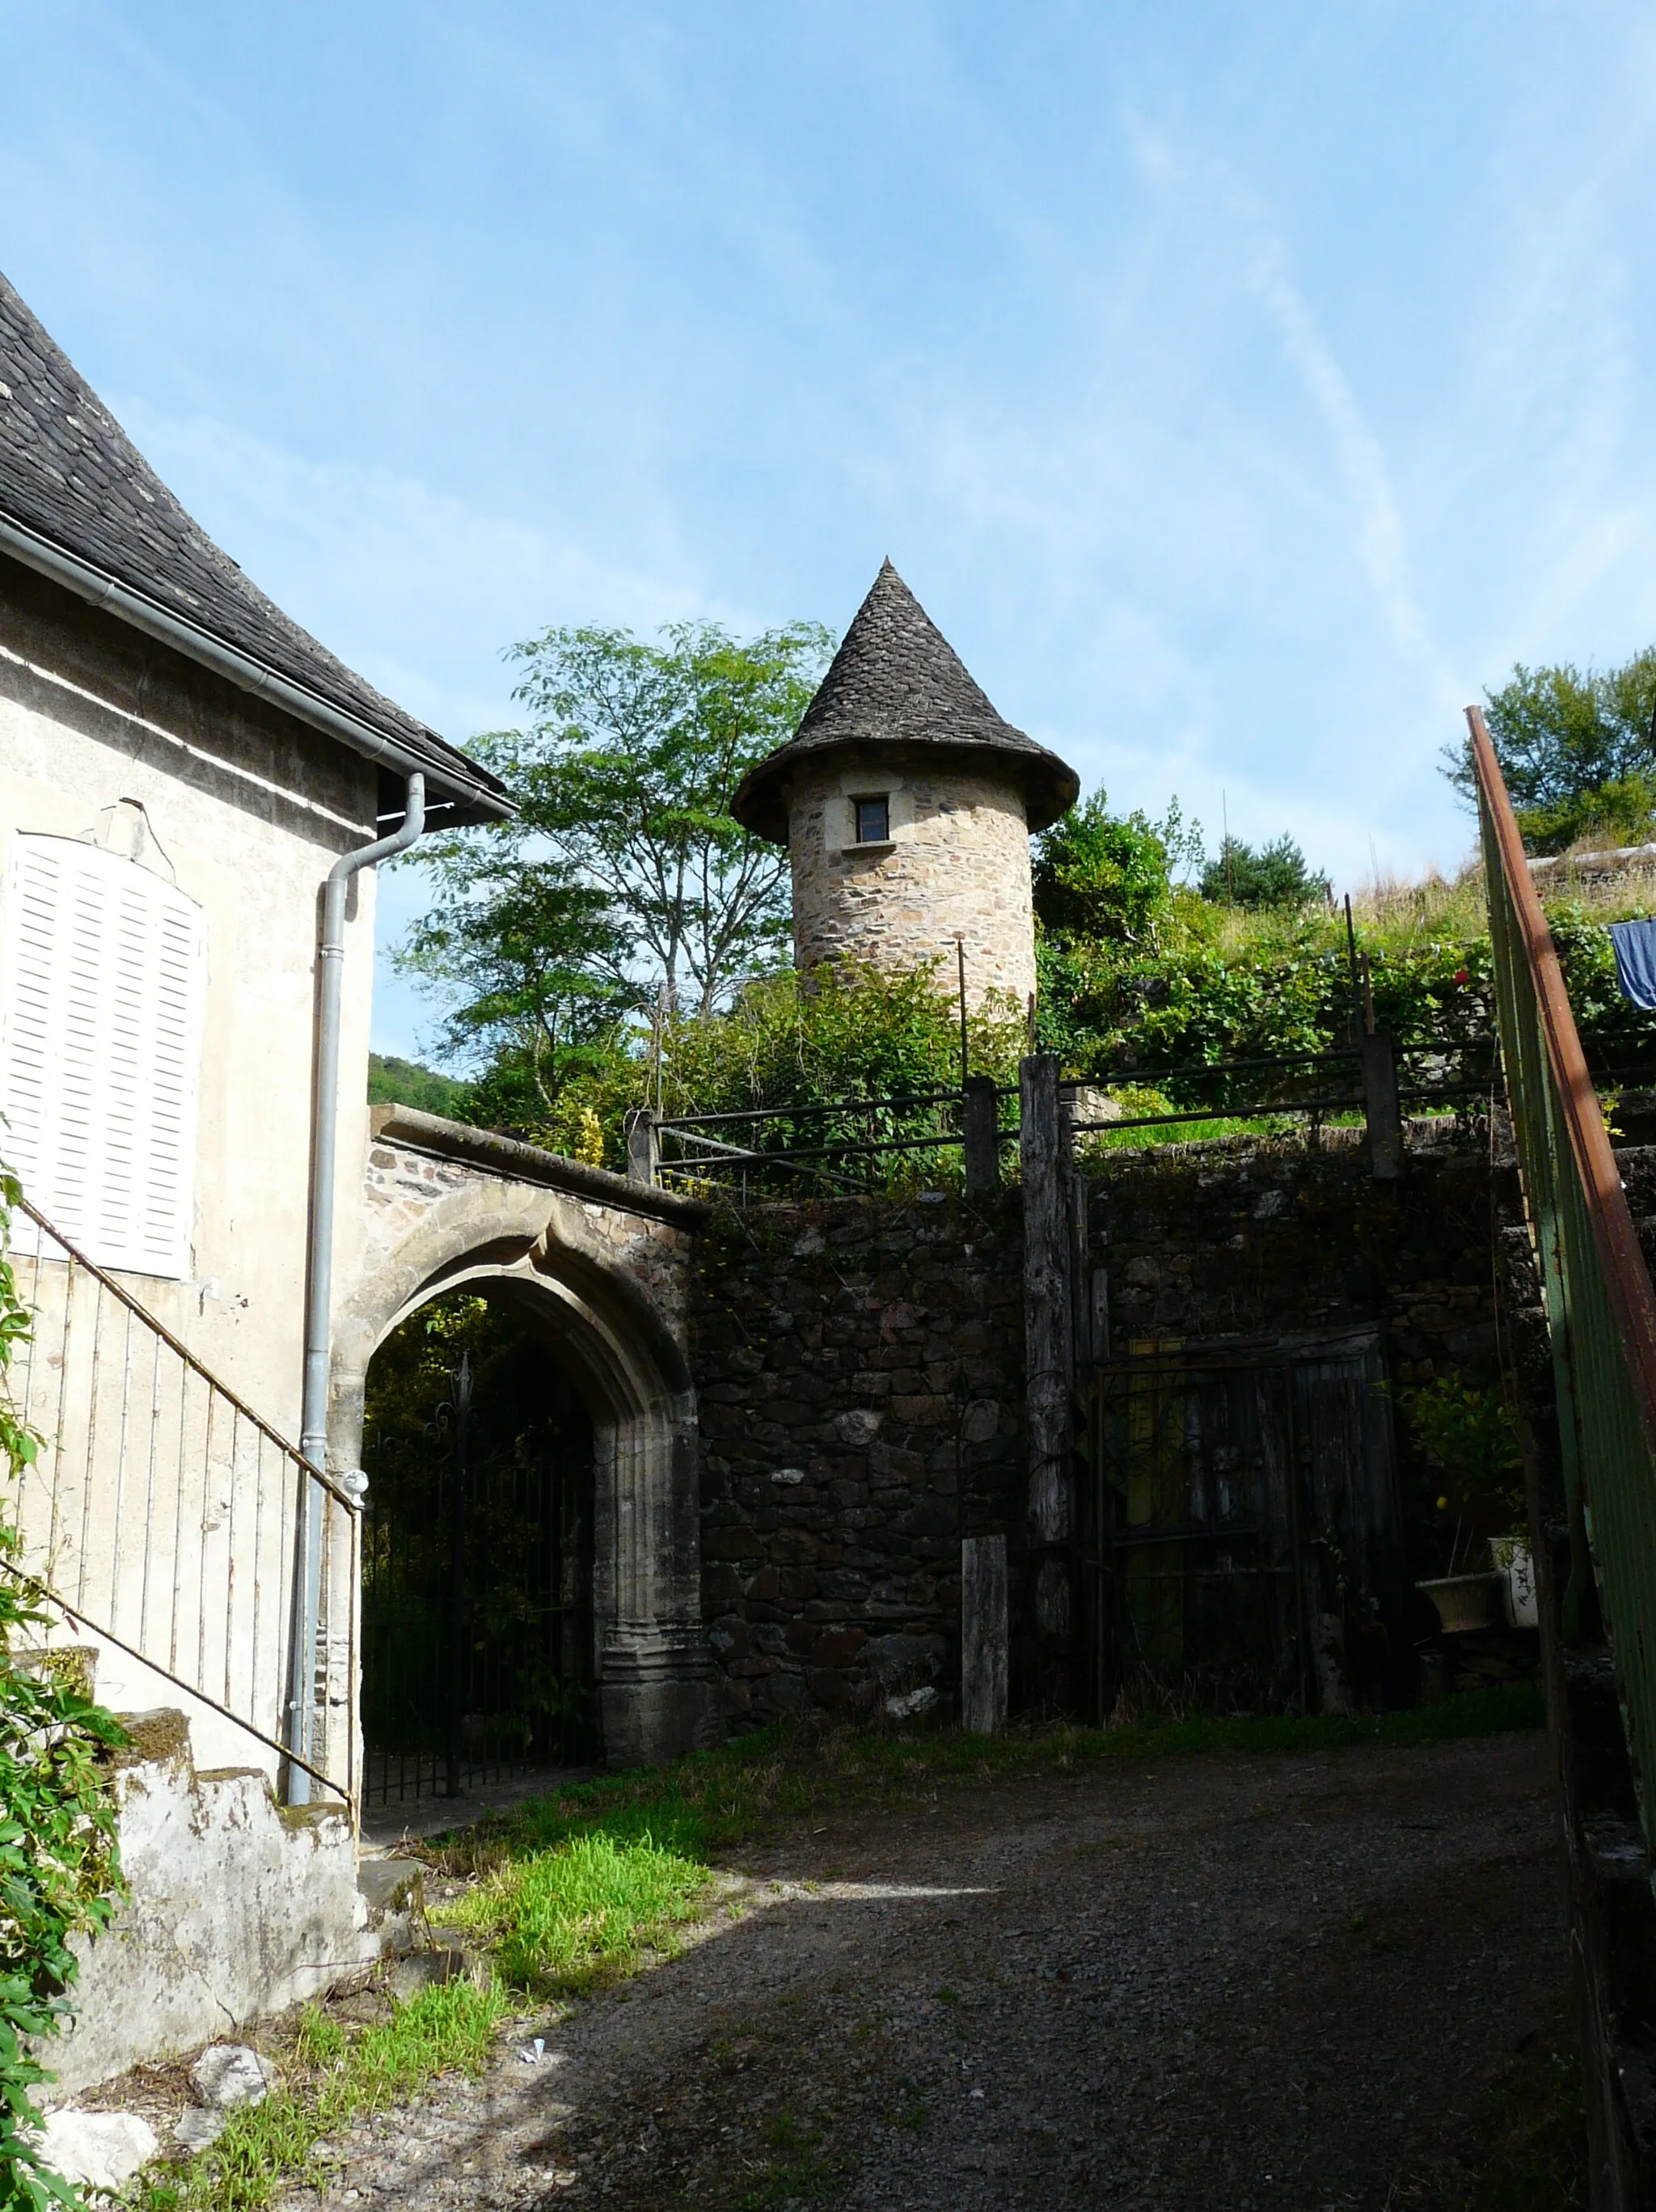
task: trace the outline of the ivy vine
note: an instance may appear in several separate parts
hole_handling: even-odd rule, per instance
[[[12,1486],[36,1457],[40,1442],[21,1419],[4,1384],[11,1358],[29,1336],[32,1316],[19,1294],[9,1250],[10,1215],[21,1194],[15,1178],[0,1168],[0,2212],[39,2212],[83,2205],[80,2191],[42,2162],[35,2093],[54,2077],[31,2052],[30,2042],[60,2032],[72,2012],[71,1993],[79,1969],[71,1939],[106,1925],[124,1891],[118,1858],[116,1810],[108,1789],[107,1753],[127,1741],[117,1720],[85,1695],[70,1672],[52,1668],[33,1640],[46,1623],[39,1589],[21,1573]]]

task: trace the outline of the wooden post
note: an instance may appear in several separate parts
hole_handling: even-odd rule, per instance
[[[973,1734],[996,1735],[1004,1729],[1008,1701],[1008,1603],[1006,1538],[1001,1534],[961,1540],[961,1726]]]
[[[965,1184],[968,1196],[981,1196],[993,1193],[999,1186],[999,1147],[998,1137],[998,1097],[992,1077],[975,1076],[967,1079],[964,1093],[963,1120]]]
[[[1107,1363],[1111,1356],[1109,1276],[1107,1266],[1098,1266],[1092,1268],[1090,1277],[1089,1355],[1093,1364]]]
[[[1061,1142],[1057,1057],[1036,1053],[1021,1061],[1021,1158],[1023,1201],[1026,1401],[1029,1479],[1028,1509],[1034,1647],[1034,1701],[1047,1710],[1065,1711],[1070,1705],[1071,1479],[1071,1395],[1073,1361],[1067,1162]]]
[[[1365,1033],[1360,1037],[1361,1063],[1372,1173],[1376,1179],[1394,1180],[1400,1175],[1404,1156],[1404,1142],[1393,1042],[1388,1033]]]
[[[628,1181],[652,1186],[657,1181],[659,1161],[659,1143],[655,1115],[646,1108],[628,1112],[625,1121]]]

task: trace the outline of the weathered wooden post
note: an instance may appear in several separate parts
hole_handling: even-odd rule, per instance
[[[1026,1403],[1029,1479],[1028,1510],[1034,1663],[1032,1686],[1036,1703],[1055,1711],[1070,1706],[1071,1481],[1071,1393],[1073,1371],[1073,1338],[1068,1212],[1070,1165],[1061,1138],[1057,1056],[1035,1053],[1020,1062],[1021,1122],[1020,1146],[1023,1203]]]
[[[1008,1605],[1006,1539],[1004,1534],[961,1540],[961,1726],[970,1732],[993,1735],[1004,1729],[1008,1702]]]
[[[635,1182],[652,1185],[657,1182],[659,1162],[659,1140],[656,1115],[646,1107],[628,1112],[625,1121],[628,1180]]]
[[[1400,1175],[1404,1155],[1404,1142],[1393,1041],[1389,1034],[1370,1030],[1359,1037],[1362,1075],[1372,1173],[1376,1179],[1392,1180]]]
[[[968,1196],[982,1196],[993,1193],[999,1186],[999,1148],[998,1136],[998,1098],[995,1081],[988,1076],[970,1076],[965,1082],[962,1115],[965,1185]]]

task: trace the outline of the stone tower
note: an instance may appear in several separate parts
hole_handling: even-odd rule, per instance
[[[968,998],[979,1004],[991,989],[1012,993],[1020,1009],[1035,988],[1029,835],[1054,821],[1077,798],[1078,777],[1063,761],[1003,720],[887,560],[848,630],[795,736],[749,771],[732,801],[736,817],[755,833],[788,845],[792,866],[796,963],[802,972],[833,958],[905,969],[933,957],[946,963],[940,981],[953,983],[957,937],[964,941]]]

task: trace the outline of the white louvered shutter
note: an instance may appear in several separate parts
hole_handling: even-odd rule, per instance
[[[192,1208],[197,1083],[204,974],[203,915],[199,907],[146,868],[97,848],[61,837],[20,835],[7,882],[0,965],[0,1146],[39,1210],[100,1266],[169,1278],[187,1274]]]

